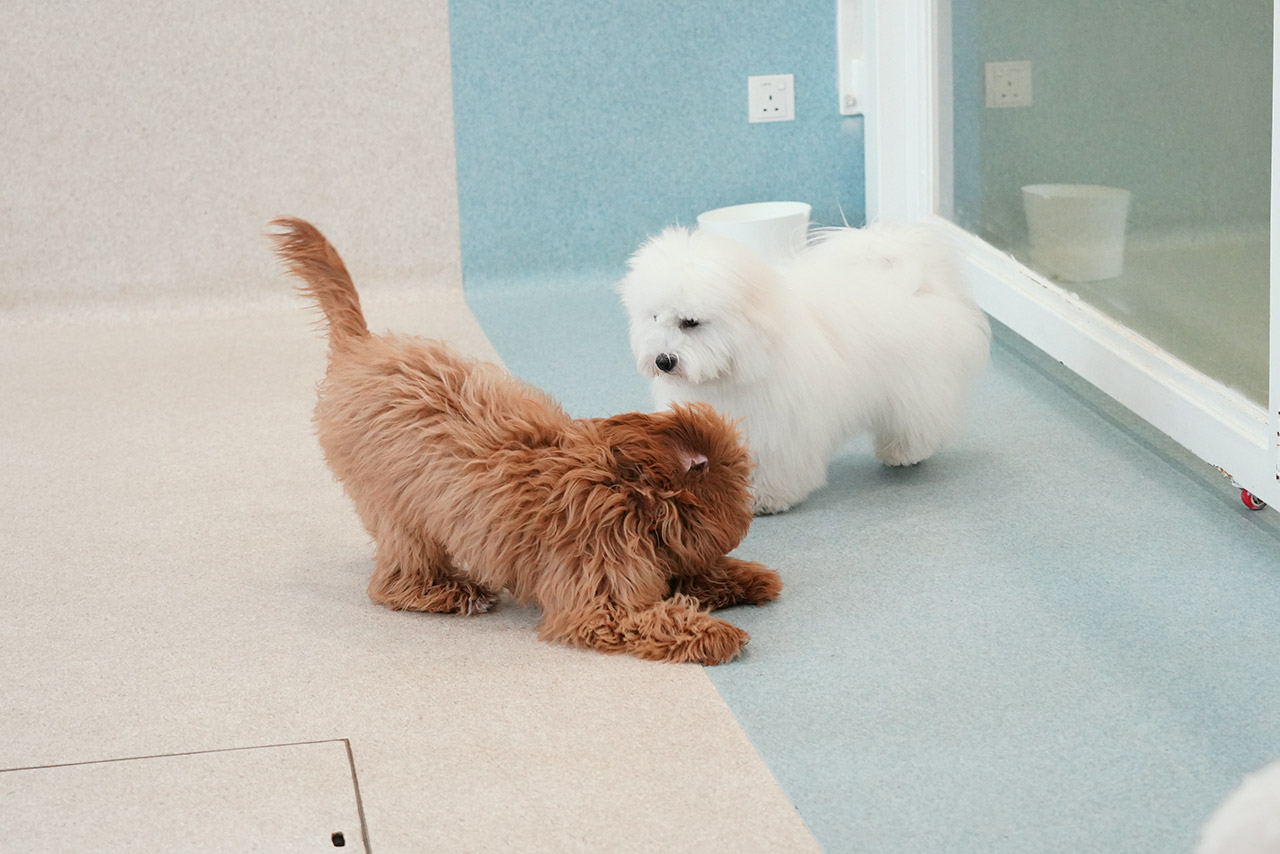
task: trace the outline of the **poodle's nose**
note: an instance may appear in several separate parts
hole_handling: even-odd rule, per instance
[[[658,369],[665,373],[671,372],[676,366],[678,360],[676,354],[664,353],[658,355],[655,359],[655,364]]]

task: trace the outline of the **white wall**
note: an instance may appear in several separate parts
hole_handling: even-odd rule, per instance
[[[461,286],[446,0],[379,0],[287,3],[282,0],[187,0],[139,2],[74,2],[0,3],[0,308],[31,309],[64,302],[115,302],[184,295],[242,295],[283,287],[261,234],[266,220],[281,213],[309,218],[328,232],[362,285],[420,282]]]

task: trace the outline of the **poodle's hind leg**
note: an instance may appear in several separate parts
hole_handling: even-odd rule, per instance
[[[671,592],[675,595],[684,595],[697,599],[701,606],[713,610],[740,604],[760,605],[777,598],[783,586],[778,574],[759,563],[744,561],[723,555],[714,565],[699,572],[674,578],[671,582]]]
[[[491,610],[498,594],[469,579],[459,578],[447,552],[441,545],[424,536],[412,534],[393,526],[380,526],[376,539],[375,569],[367,589],[370,599],[391,609],[441,613],[478,614]]]
[[[544,640],[554,640],[611,654],[630,654],[643,659],[668,662],[695,662],[707,665],[719,664],[733,659],[749,640],[746,632],[705,612],[698,601],[688,596],[678,595],[635,609],[627,609],[608,599],[598,599],[579,611],[546,613],[539,631]]]

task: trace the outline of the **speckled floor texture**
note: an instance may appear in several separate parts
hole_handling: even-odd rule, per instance
[[[857,442],[832,462],[830,486],[790,513],[758,520],[737,553],[777,568],[788,586],[775,604],[725,613],[753,636],[745,657],[707,672],[823,848],[829,852],[1189,852],[1204,820],[1244,775],[1280,756],[1280,515],[1245,510],[1227,481],[1007,331],[998,328],[989,371],[973,395],[968,425],[957,442],[916,468],[887,471]],[[561,279],[482,284],[467,291],[468,303],[510,370],[556,394],[578,416],[648,407],[647,389],[630,362],[623,314],[609,286],[620,270]]]

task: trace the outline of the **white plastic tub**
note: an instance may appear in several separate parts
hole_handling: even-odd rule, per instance
[[[776,262],[792,258],[806,243],[811,207],[808,203],[779,201],[744,204],[714,209],[700,214],[697,219],[699,229],[720,234],[735,240],[752,249],[767,261]]]
[[[1106,186],[1066,184],[1040,184],[1021,187],[1029,235],[1029,255],[1032,267],[1054,279],[1073,282],[1095,281],[1117,277],[1123,272],[1126,226],[1131,197],[1130,191]]]

